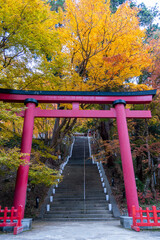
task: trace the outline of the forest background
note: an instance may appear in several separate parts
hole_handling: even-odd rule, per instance
[[[157,94],[150,105],[141,105],[127,106],[133,109],[149,109],[152,113],[152,119],[148,120],[133,119],[128,121],[128,125],[137,186],[141,202],[158,201],[160,197],[160,98],[159,92],[160,86],[160,30],[158,24],[154,24],[154,19],[159,16],[159,11],[156,6],[149,9],[143,4],[137,5],[133,1],[117,0],[106,1],[102,0],[82,0],[78,1],[66,0],[49,1],[39,0],[8,0],[4,1],[0,0],[0,87],[9,89],[26,90],[73,91],[101,91],[116,92],[139,91],[157,89]],[[66,119],[42,119],[35,120],[34,136],[29,176],[29,189],[34,191],[37,184],[51,185],[57,181],[58,167],[67,154],[67,149],[71,142],[71,136],[73,132],[87,132],[89,128],[95,137],[96,147],[95,156],[107,166],[114,176],[123,179],[116,125],[115,120],[101,119],[84,120]],[[22,119],[15,114],[25,107],[21,104],[11,104],[0,102],[0,130],[1,134],[0,143],[0,173],[2,177],[1,192],[3,193],[7,183],[15,182],[16,172],[19,165],[24,163],[20,158],[20,146],[23,123]],[[56,109],[54,108],[70,109],[71,105],[42,104],[41,108]],[[87,105],[82,104],[80,109],[109,109],[111,106]]]

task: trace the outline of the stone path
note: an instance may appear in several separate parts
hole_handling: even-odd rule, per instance
[[[132,230],[128,230],[121,227],[119,221],[109,222],[45,222],[35,221],[33,223],[33,227],[31,231],[27,231],[15,236],[11,233],[5,234],[6,233],[0,234],[0,240],[11,240],[15,239],[20,240],[146,240],[155,240],[160,239],[160,228],[158,231],[154,231],[144,230],[139,232],[139,233]]]

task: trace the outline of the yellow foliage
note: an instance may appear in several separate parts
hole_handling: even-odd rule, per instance
[[[94,90],[102,88],[116,90],[123,85],[128,86],[134,90],[144,90],[148,89],[146,85],[136,85],[125,81],[129,79],[140,75],[143,69],[151,65],[151,62],[149,53],[150,49],[144,42],[145,38],[145,31],[140,28],[136,8],[130,8],[128,3],[122,4],[113,15],[110,10],[110,1],[102,0],[66,0],[66,11],[52,12],[46,0],[0,0],[0,83],[2,87],[18,89],[63,90]],[[3,136],[5,139],[12,136],[13,121],[17,132],[22,126],[22,120],[18,120],[14,113],[19,109],[14,109],[10,112],[4,110],[11,107],[10,105],[0,104],[1,116],[0,128],[3,127]],[[52,183],[57,179],[56,172],[38,161],[35,163],[31,162],[30,175],[34,183],[41,182],[48,184]],[[12,159],[10,164],[6,165],[10,168],[16,167],[21,163],[19,159],[19,150],[15,149],[6,156],[3,148],[0,152],[0,164],[7,164],[7,158]],[[55,159],[51,152],[42,146],[36,155]],[[47,131],[52,129],[44,129],[43,121],[35,121],[38,129]],[[54,27],[59,23],[63,23],[63,26],[58,28]],[[13,160],[18,165],[14,165]]]
[[[9,169],[13,170],[17,170],[17,169],[21,163],[22,166],[23,165],[25,165],[25,161],[19,157],[23,155],[21,154],[20,153],[19,149],[15,147],[16,148],[10,149],[9,148],[6,152],[6,149],[0,148],[0,166],[3,165],[7,166]]]
[[[42,163],[40,164],[31,164],[30,170],[29,172],[29,176],[31,179],[31,183],[33,184],[37,184],[42,183],[49,186],[54,184],[58,183],[57,178],[58,180],[58,174],[57,176],[58,172],[57,171],[47,167],[48,166],[44,166],[46,165]]]
[[[35,82],[41,85],[41,80],[38,82],[37,78],[41,76],[39,66],[41,61],[44,56],[51,57],[55,55],[58,49],[60,52],[60,46],[55,25],[58,23],[57,14],[58,13],[50,11],[50,7],[47,3],[47,1],[41,0],[0,0],[0,46],[0,82],[3,87],[19,89],[26,87],[31,84],[32,88],[35,86]]]
[[[66,0],[66,10],[63,22],[64,28],[59,29],[62,44],[65,46],[64,50],[70,59],[70,76],[66,79],[72,84],[71,89],[88,90],[94,90],[102,87],[111,88],[117,87],[124,84],[127,79],[138,76],[142,73],[142,70],[151,64],[149,53],[149,48],[144,43],[145,35],[145,31],[140,28],[137,16],[137,9],[135,8],[131,9],[128,2],[122,4],[114,14],[111,13],[110,8],[110,1],[100,0],[79,0],[81,1]],[[80,77],[75,77],[75,71],[74,73],[75,68]]]

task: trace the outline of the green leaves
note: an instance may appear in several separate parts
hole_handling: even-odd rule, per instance
[[[25,165],[25,163],[24,159],[20,159],[20,156],[21,158],[22,154],[20,154],[20,149],[19,149],[15,147],[16,148],[11,149],[7,149],[7,152],[6,149],[2,148],[0,150],[0,166],[5,165],[8,169],[13,170],[17,170],[20,164],[21,165]]]
[[[3,87],[21,89],[25,86],[29,86],[33,82],[38,84],[40,76],[43,75],[42,70],[38,69],[40,65],[40,62],[43,62],[43,57],[47,55],[54,56],[59,49],[60,44],[55,26],[58,22],[58,16],[56,12],[50,11],[50,6],[45,1],[41,0],[5,0],[7,1],[0,0],[0,20],[1,18],[0,25],[0,82]]]
[[[58,173],[58,171],[52,169],[46,166],[44,166],[46,165],[42,163],[36,164],[32,164],[31,162],[30,171],[29,169],[29,174],[30,180],[32,184],[38,184],[42,183],[48,186],[52,185],[56,183],[57,183],[57,178],[59,178]]]

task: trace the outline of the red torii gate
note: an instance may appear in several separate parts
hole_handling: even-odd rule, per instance
[[[6,102],[24,103],[28,108],[20,114],[24,119],[21,147],[21,152],[26,154],[25,159],[29,164],[32,143],[32,139],[34,123],[34,118],[84,118],[116,118],[119,138],[124,180],[127,202],[128,212],[129,216],[132,216],[132,208],[133,204],[139,210],[138,196],[137,193],[130,145],[126,118],[151,118],[151,112],[143,110],[133,110],[125,109],[125,104],[149,104],[156,93],[156,90],[133,92],[81,92],[45,91],[26,91],[6,89],[0,89],[0,100]],[[14,198],[14,207],[18,208],[19,204],[25,206],[27,185],[28,179],[29,165],[21,166],[18,167]],[[72,103],[72,110],[43,110],[37,107],[39,103]],[[113,108],[109,110],[79,110],[79,103],[100,104],[113,104]]]

